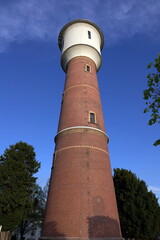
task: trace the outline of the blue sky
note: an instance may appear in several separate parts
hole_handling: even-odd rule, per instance
[[[41,186],[45,185],[50,173],[54,148],[54,136],[56,135],[60,110],[61,97],[64,83],[65,75],[60,65],[60,58],[61,54],[58,48],[57,40],[59,32],[64,25],[72,20],[81,18],[88,19],[96,23],[104,32],[105,43],[102,54],[102,66],[98,74],[99,84],[106,128],[110,139],[109,148],[112,168],[122,168],[129,169],[146,182],[150,189],[160,198],[160,183],[159,179],[160,165],[160,148],[152,145],[155,140],[159,138],[160,129],[158,125],[148,126],[149,114],[142,113],[145,106],[143,98],[143,91],[146,87],[146,77],[149,72],[146,67],[157,55],[160,51],[160,0],[78,0],[67,0],[0,0],[0,83],[1,87],[0,102],[0,155],[10,145],[20,141],[25,141],[34,146],[37,156],[37,160],[41,162],[41,168],[38,174],[38,182]]]

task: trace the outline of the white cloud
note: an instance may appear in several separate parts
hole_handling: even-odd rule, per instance
[[[0,0],[0,52],[4,51],[11,42],[19,42],[27,40],[34,40],[50,41],[57,40],[58,33],[65,23],[74,19],[82,18],[89,19],[98,24],[103,31],[106,37],[107,44],[113,44],[122,39],[130,38],[137,33],[142,33],[152,37],[154,39],[160,40],[159,21],[160,23],[160,1],[158,0],[104,0],[81,0],[77,1],[73,0],[26,0],[18,0],[14,1],[10,0]]]

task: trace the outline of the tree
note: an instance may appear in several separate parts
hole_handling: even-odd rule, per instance
[[[122,232],[122,236],[127,239],[146,240],[154,240],[157,235],[160,231],[160,207],[157,199],[153,193],[148,191],[147,187],[145,182],[136,177],[132,172],[124,169],[114,169],[114,176],[113,176],[118,206],[121,225]]]
[[[41,228],[42,224],[43,217],[45,209],[45,207],[47,199],[49,184],[49,178],[46,184],[43,188],[37,184],[35,184],[32,196],[33,202],[33,209],[32,207],[28,213],[28,210],[24,219],[22,219],[22,220],[15,232],[15,234],[19,234],[22,240],[24,235],[24,234],[29,233],[27,232],[38,230],[36,229]]]
[[[32,208],[31,207],[29,212],[28,209],[25,215],[25,216],[20,223],[17,229],[16,228],[16,233],[20,234],[21,239],[23,239],[24,234],[30,232],[28,231],[33,231],[40,227],[41,227],[44,213],[46,200],[45,195],[45,193],[42,188],[37,184],[35,184],[31,198],[33,203]]]
[[[45,200],[45,205],[47,201],[48,193],[49,189],[50,179],[48,179],[46,184],[43,189],[44,196]]]
[[[24,142],[19,142],[14,145],[10,145],[10,147],[4,151],[4,154],[0,156],[0,225],[2,225],[2,231],[11,231],[15,230],[20,223],[27,217],[28,212],[30,212],[33,207],[34,203],[32,195],[34,190],[36,179],[35,175],[40,167],[40,163],[36,161],[34,149],[32,146]]]
[[[148,84],[148,89],[144,90],[143,95],[144,93],[144,98],[146,101],[146,105],[148,106],[144,109],[144,113],[151,111],[151,118],[148,123],[150,125],[152,125],[156,123],[160,123],[160,116],[159,112],[160,106],[160,53],[153,64],[153,62],[152,62],[148,65],[148,69],[152,67],[154,67],[156,71],[155,73],[150,74],[149,73],[147,77],[148,79],[147,86]],[[154,144],[155,146],[160,145],[160,139],[158,139]]]

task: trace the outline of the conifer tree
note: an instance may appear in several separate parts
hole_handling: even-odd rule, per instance
[[[2,226],[2,231],[11,231],[15,230],[18,225],[27,217],[27,214],[33,207],[34,202],[32,197],[34,186],[35,186],[36,178],[34,175],[40,167],[40,163],[35,158],[36,155],[32,146],[24,142],[19,142],[14,145],[10,145],[10,147],[4,151],[4,154],[0,156],[0,222]]]

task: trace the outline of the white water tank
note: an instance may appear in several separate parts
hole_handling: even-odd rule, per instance
[[[94,23],[88,20],[80,19],[78,19],[70,22],[63,27],[59,35],[58,41],[60,50],[62,51],[61,64],[64,71],[66,72],[67,65],[70,60],[75,57],[80,56],[84,56],[92,59],[95,63],[97,70],[98,71],[101,65],[101,51],[103,47],[104,39],[103,34],[99,27]]]

